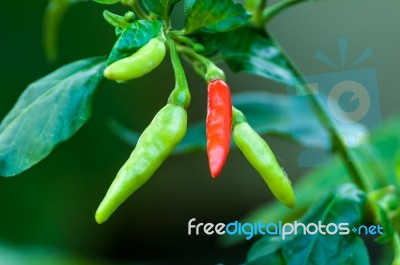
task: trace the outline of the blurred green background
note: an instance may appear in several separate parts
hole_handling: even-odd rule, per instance
[[[94,222],[94,213],[116,173],[133,149],[112,134],[105,123],[110,116],[135,130],[143,130],[164,103],[175,83],[168,59],[152,74],[124,85],[106,82],[96,95],[93,118],[69,141],[61,145],[45,160],[21,175],[10,178],[0,178],[0,240],[17,247],[46,246],[97,259],[146,261],[150,263],[173,264],[215,264],[219,262],[236,264],[244,260],[249,243],[229,249],[220,248],[212,236],[187,236],[187,221],[193,217],[202,222],[229,222],[242,217],[252,209],[272,198],[262,180],[238,151],[232,151],[224,170],[218,180],[211,179],[205,153],[199,153],[170,157],[149,182],[125,203],[105,224],[99,225]],[[365,48],[372,48],[373,56],[356,67],[361,68],[376,68],[382,117],[389,117],[398,111],[399,90],[398,85],[400,53],[400,39],[398,33],[400,2],[393,0],[328,0],[307,2],[291,8],[280,15],[270,23],[269,29],[306,76],[347,69],[334,69],[316,60],[313,55],[320,49],[339,63],[338,39],[343,36],[349,39],[348,60],[353,61]],[[70,9],[61,25],[59,45],[60,59],[54,66],[46,62],[42,49],[42,17],[47,1],[25,1],[4,1],[0,10],[0,30],[2,38],[0,52],[2,60],[0,67],[0,120],[5,116],[26,86],[59,66],[81,58],[108,54],[115,40],[113,29],[101,18],[104,8],[123,14],[127,9],[121,6],[103,6],[89,1],[80,3]],[[294,182],[306,169],[298,166],[297,157],[302,148],[297,144],[279,139],[268,138],[281,164]],[[286,87],[261,78],[227,71],[233,93],[241,91],[256,90],[286,93]],[[189,115],[191,122],[204,119],[206,112],[206,86],[187,66],[192,99]],[[176,28],[182,25],[182,4],[174,12]]]

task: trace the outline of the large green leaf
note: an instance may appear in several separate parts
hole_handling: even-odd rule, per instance
[[[330,149],[330,140],[327,133],[314,116],[310,116],[308,112],[304,111],[308,108],[307,102],[298,102],[298,104],[291,104],[287,95],[274,94],[266,92],[246,92],[237,94],[232,96],[233,104],[245,114],[252,127],[260,134],[272,134],[295,140],[305,146],[310,147],[317,147],[326,149]],[[177,147],[173,153],[178,154],[199,150],[205,150],[206,146],[205,129],[205,122],[200,122],[190,125],[182,142]],[[139,132],[133,132],[114,121],[109,126],[121,139],[132,145],[136,145]],[[357,131],[362,131],[361,125],[353,124]]]
[[[175,4],[181,0],[145,0],[147,1],[143,1],[143,3],[148,10],[152,13],[158,16],[165,21],[169,20],[169,17],[172,10]]]
[[[154,37],[159,34],[163,24],[159,21],[155,21],[137,20],[137,21],[130,23],[123,31],[119,38],[116,42],[110,54],[109,58],[107,62],[108,65],[120,59],[130,56],[147,43]]]
[[[224,46],[222,50],[223,57],[231,69],[235,72],[244,72],[257,75],[282,83],[290,85],[298,84],[298,81],[289,68],[286,59],[282,55],[282,51],[275,45],[273,41],[262,32],[256,30],[248,27],[242,27],[234,31],[227,33],[224,39]]]
[[[186,0],[184,8],[186,16],[185,27],[185,33],[191,33],[197,30],[210,33],[229,31],[244,24],[249,19],[250,15],[242,5],[231,0],[210,1],[198,0]]]
[[[291,265],[310,264],[325,264],[329,265],[342,264],[369,264],[368,254],[364,244],[361,239],[351,232],[351,228],[359,226],[364,214],[366,199],[365,193],[359,190],[353,184],[346,184],[328,195],[322,200],[314,205],[304,216],[299,222],[306,224],[313,223],[331,224],[348,223],[350,234],[346,235],[341,235],[338,233],[331,235],[323,235],[318,233],[314,235],[304,235],[302,226],[298,227],[297,234],[293,234],[284,239],[279,236],[265,236],[256,243],[248,253],[246,264],[287,264]],[[283,257],[284,263],[271,263],[271,260],[281,261]]]
[[[105,57],[97,57],[78,61],[62,67],[54,72],[28,86],[13,108],[4,119],[0,126],[0,176],[10,176],[18,174],[34,165],[47,156],[55,146],[71,137],[88,119],[91,115],[92,97],[96,89],[103,79],[103,70],[105,66]]]
[[[247,26],[244,26],[229,32],[214,34],[198,34],[194,37],[206,47],[206,56],[211,56],[221,51],[224,59],[233,72],[243,72],[260,76],[288,85],[297,85],[299,82],[288,66],[288,64],[280,48],[274,42],[264,31],[252,28]]]

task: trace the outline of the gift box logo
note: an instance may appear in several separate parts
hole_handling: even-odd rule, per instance
[[[348,42],[346,38],[339,39],[340,61],[340,65],[336,64],[322,51],[318,51],[315,56],[319,61],[332,67],[334,71],[327,73],[315,75],[305,77],[307,84],[313,87],[313,94],[317,96],[334,121],[341,130],[342,138],[346,141],[347,145],[352,146],[359,144],[365,136],[366,130],[374,130],[380,125],[381,119],[378,88],[377,83],[377,76],[374,68],[355,69],[359,64],[373,55],[371,49],[365,49],[356,59],[349,63],[347,61],[347,52]],[[303,167],[313,167],[325,165],[322,162],[330,159],[331,153],[330,146],[323,146],[326,150],[316,148],[306,150],[299,155],[299,165]],[[290,104],[304,106],[308,96],[299,92],[298,86],[293,86],[288,88]],[[302,111],[307,112],[311,115],[315,115],[307,104],[307,108],[302,107]],[[330,143],[329,135],[326,135],[325,143]],[[293,119],[297,113],[292,113]],[[294,111],[299,108],[290,108]]]

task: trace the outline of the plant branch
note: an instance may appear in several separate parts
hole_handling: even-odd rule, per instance
[[[200,77],[204,77],[206,73],[206,70],[203,64],[200,62],[196,60],[185,55],[183,55],[184,60],[190,64],[193,67],[195,71]]]
[[[186,55],[195,61],[197,61],[202,64],[203,64],[206,69],[206,72],[204,78],[207,83],[214,80],[219,79],[225,80],[225,75],[223,71],[214,64],[214,62],[203,56],[197,53],[192,49],[187,47],[182,46],[178,46],[178,50]]]
[[[149,17],[143,9],[140,4],[139,1],[135,0],[124,0],[120,2],[125,5],[130,6],[139,19],[148,19]]]
[[[171,61],[173,66],[176,82],[175,87],[169,99],[169,102],[184,107],[186,110],[189,105],[191,98],[186,77],[184,70],[179,59],[179,56],[177,51],[175,42],[169,38],[167,40],[170,50],[171,57]]]
[[[201,62],[207,68],[214,64],[212,61],[205,57],[197,53],[191,49],[190,48],[179,45],[177,48],[178,50],[191,58],[195,59],[197,61]]]
[[[333,146],[339,154],[349,173],[354,183],[355,183],[362,189],[367,192],[371,192],[374,188],[362,166],[360,165],[359,161],[355,155],[347,146],[333,120],[318,98],[312,86],[307,85],[307,81],[303,78],[301,73],[298,69],[285,54],[282,54],[288,63],[288,67],[296,77],[300,85],[297,87],[300,91],[301,94],[308,95],[309,102],[314,112],[321,123],[331,136]]]
[[[266,8],[262,13],[262,19],[264,24],[268,22],[280,12],[288,7],[303,1],[305,0],[283,0],[272,6]]]
[[[187,46],[192,47],[195,52],[204,52],[205,49],[203,45],[198,43],[194,41],[190,38],[182,35],[171,34],[171,36],[179,42],[183,44],[186,44]]]
[[[394,255],[394,259],[392,265],[400,265],[400,235],[397,233],[395,233],[393,237],[393,241]]]
[[[264,25],[263,12],[267,4],[267,0],[260,0],[258,4],[252,13],[253,13],[251,20],[252,23],[256,26],[260,28],[262,28]]]

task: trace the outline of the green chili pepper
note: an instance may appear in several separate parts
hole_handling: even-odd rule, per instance
[[[136,146],[127,162],[121,168],[98,209],[95,216],[97,223],[104,223],[118,207],[131,195],[145,183],[146,183],[163,162],[171,153],[175,147],[181,140],[186,133],[187,121],[187,116],[186,111],[183,107],[172,104],[167,104],[164,108],[160,110],[149,125],[142,134]]]
[[[171,61],[174,69],[176,82],[175,87],[168,100],[168,104],[158,112],[150,124],[141,135],[135,148],[128,160],[120,170],[96,212],[95,218],[98,223],[102,223],[106,221],[117,208],[131,195],[145,183],[146,183],[164,161],[172,152],[185,135],[187,126],[187,116],[186,109],[190,103],[190,95],[186,78],[176,50],[175,44],[170,40]]]
[[[246,121],[245,116],[239,111],[233,108],[234,118],[234,122],[233,137],[236,144],[243,153],[247,159],[263,178],[276,198],[288,207],[293,208],[295,204],[295,198],[291,183],[284,171],[280,167],[273,153],[268,145],[250,126]]]
[[[152,38],[147,44],[142,47],[132,55],[128,57],[117,61],[108,66],[104,71],[104,75],[107,79],[119,81],[125,81],[136,78],[140,77],[152,71],[161,63],[165,56],[166,52],[165,44],[157,38]]]

